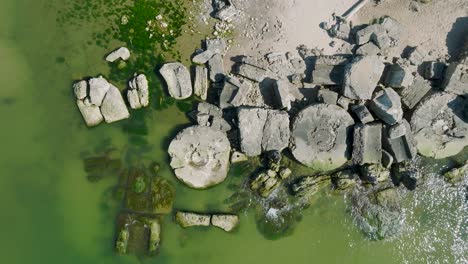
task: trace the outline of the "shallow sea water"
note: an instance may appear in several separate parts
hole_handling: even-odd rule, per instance
[[[108,50],[95,45],[84,45],[89,40],[92,29],[85,26],[72,28],[56,21],[57,11],[68,7],[63,0],[1,0],[0,7],[0,117],[3,121],[0,131],[0,136],[3,140],[0,150],[0,196],[2,236],[0,243],[1,258],[3,263],[186,263],[365,263],[468,263],[468,209],[464,188],[450,188],[435,176],[417,191],[406,196],[404,206],[407,223],[405,234],[388,241],[369,241],[360,233],[347,213],[342,195],[322,194],[314,205],[304,211],[304,216],[291,235],[278,240],[267,240],[257,229],[253,212],[241,215],[241,225],[235,233],[228,234],[216,229],[193,228],[184,230],[173,223],[170,216],[166,217],[162,227],[162,246],[159,256],[152,258],[138,258],[134,256],[119,256],[114,253],[115,219],[119,211],[119,205],[108,201],[109,191],[116,182],[115,178],[107,178],[97,183],[90,183],[86,178],[82,161],[83,154],[99,152],[100,146],[110,145],[123,155],[142,155],[162,163],[161,176],[171,181],[176,187],[175,209],[222,211],[229,209],[224,202],[233,192],[229,185],[240,183],[246,175],[236,175],[234,169],[223,184],[205,191],[192,190],[177,182],[168,167],[167,144],[176,131],[189,124],[187,116],[175,106],[162,110],[148,109],[145,118],[148,129],[146,140],[150,144],[147,152],[138,148],[122,128],[123,124],[102,125],[92,129],[86,128],[76,107],[71,89],[72,80],[101,73],[105,75],[111,70],[102,58]],[[194,40],[193,49],[200,44]]]

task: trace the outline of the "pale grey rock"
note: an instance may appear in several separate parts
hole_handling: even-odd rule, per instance
[[[228,21],[233,20],[231,19],[239,13],[239,11],[232,5],[228,5],[219,10],[214,14],[214,17],[219,19],[223,21]]]
[[[367,164],[381,164],[382,148],[382,125],[379,123],[373,123],[371,124],[356,124],[354,127],[354,138],[352,158],[353,162],[360,165]]]
[[[253,81],[258,82],[262,82],[268,75],[267,70],[262,68],[257,67],[249,64],[242,63],[237,65],[238,66],[234,68],[234,73],[241,76]]]
[[[73,90],[75,95],[77,99],[85,99],[86,95],[87,97],[87,92],[88,84],[86,80],[80,80],[82,81],[75,82],[73,85]]]
[[[138,92],[137,90],[129,89],[127,92],[127,99],[131,108],[134,109],[138,109],[142,108],[139,97]]]
[[[251,92],[253,87],[252,86],[249,82],[241,81],[235,78],[229,78],[228,82],[229,82],[237,87],[237,89],[230,102],[230,104],[236,107],[241,106],[245,104]]]
[[[86,98],[83,100],[78,99],[76,102],[79,109],[87,126],[91,127],[99,125],[104,119],[98,106],[91,104],[91,103],[88,98]]]
[[[215,39],[207,39],[205,40],[206,50],[209,50],[215,53],[215,54],[219,54],[223,55],[225,53],[226,47],[226,42],[223,40],[225,39],[217,38]]]
[[[362,104],[358,104],[360,105],[353,105],[351,106],[351,110],[356,116],[359,120],[360,122],[364,124],[369,123],[374,121],[374,119],[372,115],[366,106]]]
[[[386,151],[392,155],[394,161],[399,163],[404,161],[411,160],[416,156],[415,140],[411,132],[411,128],[408,122],[404,118],[401,122],[405,127],[406,132],[403,136],[392,138],[389,134],[390,129],[387,125],[383,131],[383,146]]]
[[[424,52],[420,47],[415,47],[408,55],[408,59],[411,63],[412,64],[418,66],[422,64],[425,58],[426,54],[425,50]]]
[[[220,53],[216,53],[208,62],[209,74],[209,79],[213,82],[221,82],[224,80],[225,76],[225,72],[223,58],[221,54]]]
[[[203,100],[207,100],[208,90],[209,85],[208,80],[208,71],[206,67],[202,66],[197,66],[195,67],[194,88],[194,94]]]
[[[223,109],[242,106],[243,105],[249,105],[253,90],[254,90],[252,84],[244,80],[241,80],[232,76],[228,76],[230,77],[226,77],[221,93],[219,97],[219,106]]]
[[[386,181],[390,179],[390,169],[386,168],[379,163],[377,164],[365,165],[360,167],[360,171],[361,177],[363,180],[372,184],[377,184],[378,182],[382,182]]]
[[[204,189],[223,182],[227,176],[229,168],[229,162],[231,147],[228,139],[225,133],[219,130],[205,126],[192,126],[181,131],[172,141],[169,146],[168,152],[171,158],[170,166],[174,169],[177,178],[189,186],[196,189]]]
[[[211,50],[207,50],[195,55],[192,59],[192,61],[197,64],[203,64],[207,63],[214,55],[216,53]]]
[[[289,81],[283,80],[276,80],[273,87],[274,89],[276,104],[279,109],[285,109],[289,111],[291,108],[291,103],[296,100],[295,99],[291,92],[292,88],[293,89],[292,85]]]
[[[387,32],[384,27],[380,24],[374,24],[366,27],[356,32],[355,40],[357,45],[361,45],[366,43],[372,40],[375,41],[376,39],[380,39],[384,37],[381,36],[387,36]],[[374,43],[377,44],[378,46],[378,43]]]
[[[290,148],[293,155],[298,161],[307,166],[322,171],[327,171],[335,169],[343,165],[349,159],[351,146],[353,119],[347,112],[338,106],[325,104],[315,104],[303,109],[296,117],[293,123],[292,130]]]
[[[393,163],[394,160],[392,155],[388,152],[384,150],[382,150],[382,166],[388,169],[390,168]]]
[[[199,226],[208,226],[210,225],[211,217],[210,215],[194,213],[190,212],[177,212],[175,216],[175,220],[177,224],[184,228],[188,227]]]
[[[239,217],[236,215],[218,215],[216,214],[211,216],[211,224],[214,226],[218,227],[227,232],[230,232],[234,230],[239,224]]]
[[[231,158],[230,160],[232,164],[246,161],[248,160],[247,154],[246,156],[244,153],[236,151],[235,151],[231,154]]]
[[[338,97],[338,93],[335,92],[327,89],[320,89],[318,92],[318,102],[328,104],[337,104]]]
[[[135,77],[133,79],[129,81],[129,85],[130,89],[127,92],[127,98],[132,109],[139,109],[143,107],[147,107],[149,104],[149,88],[148,81],[145,75],[143,74],[135,74]]]
[[[252,108],[240,107],[238,110],[238,116],[239,138],[242,152],[249,156],[259,156],[262,152],[274,150],[280,151],[288,146],[290,134],[289,127],[289,117],[286,112],[282,111],[260,108]]]
[[[343,82],[345,67],[344,65],[334,65],[316,64],[314,69],[312,70],[311,79],[310,81],[315,84],[326,85],[341,85]]]
[[[444,91],[455,94],[465,96],[468,94],[468,63],[463,63],[453,63],[449,65],[446,71],[445,78],[442,86]]]
[[[404,27],[396,20],[390,17],[386,17],[382,20],[381,24],[385,30],[386,30],[388,35],[392,40],[394,42],[393,45],[394,46],[397,44],[404,29]]]
[[[110,84],[110,87],[105,96],[100,109],[106,123],[111,123],[125,119],[129,118],[130,114],[127,108],[124,100],[118,88]]]
[[[348,110],[349,108],[350,103],[351,105],[351,101],[350,99],[343,96],[339,96],[338,101],[337,99],[337,104],[343,108],[343,109]]]
[[[344,40],[348,40],[350,35],[351,29],[351,28],[348,23],[338,23],[334,25],[328,30],[328,32],[330,35],[332,37]]]
[[[374,97],[370,103],[370,109],[376,116],[389,125],[393,125],[401,121],[403,117],[403,113],[401,101],[400,96],[391,88],[384,88],[376,93]]]
[[[467,100],[460,96],[448,93],[438,93],[433,95],[419,105],[414,112],[411,121],[411,126],[417,145],[418,152],[422,155],[428,157],[432,157],[438,159],[449,157],[455,155],[464,149],[468,144],[468,116],[467,112],[468,104]]]
[[[91,78],[88,83],[89,85],[89,95],[90,101],[93,105],[100,106],[103,102],[103,100],[106,94],[110,88],[111,86],[109,82],[102,76],[100,76],[96,78]]]
[[[406,124],[404,123],[399,123],[389,127],[388,132],[388,137],[391,139],[393,139],[401,137],[405,135],[411,131],[406,131]]]
[[[414,77],[413,73],[417,70],[415,66],[413,66],[406,60],[402,59],[398,59],[395,64],[391,65],[386,75],[384,80],[384,84],[389,87],[396,88],[403,88],[408,87],[414,82]]]
[[[189,98],[192,94],[192,84],[190,74],[187,68],[182,64],[178,62],[174,62],[172,63],[167,63],[163,65],[159,71],[162,76],[165,80],[167,84],[170,96],[176,99],[184,99]]]
[[[401,98],[404,105],[410,109],[413,109],[425,96],[427,94],[431,91],[432,87],[430,82],[418,75],[414,80],[412,84],[407,88],[403,89],[401,93]]]
[[[341,65],[343,66],[349,64],[352,60],[352,55],[321,55],[315,57],[315,65],[332,65],[334,66]]]
[[[446,70],[447,65],[444,63],[443,62],[431,61],[426,66],[424,70],[424,78],[428,79],[429,80],[440,80],[444,78],[445,68]]]
[[[111,62],[113,62],[119,59],[126,60],[128,60],[130,57],[130,51],[125,47],[121,47],[117,49],[108,54],[106,58],[106,61]]]
[[[372,94],[378,83],[381,77],[384,70],[385,66],[379,57],[375,56],[364,56],[360,57],[356,57],[352,63],[348,64],[345,68],[343,87],[343,95],[351,99],[364,100],[368,100],[372,98]]]
[[[368,56],[377,55],[380,53],[380,48],[373,43],[371,42],[369,42],[359,47],[356,51],[356,55]]]

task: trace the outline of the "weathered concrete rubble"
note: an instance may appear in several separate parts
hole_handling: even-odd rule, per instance
[[[352,62],[345,67],[344,79],[343,88],[342,94],[347,97],[351,99],[362,100],[367,100],[371,99],[374,90],[382,75],[385,66],[379,57],[375,56],[360,56],[355,58]]]
[[[345,67],[351,60],[351,56],[341,55],[336,55],[334,56],[321,56],[315,57],[314,67],[312,71],[311,76],[310,82],[315,84],[326,85],[341,85],[343,82]]]
[[[262,197],[268,197],[273,191],[279,187],[283,180],[287,179],[293,173],[290,169],[286,167],[281,167],[281,155],[279,151],[275,151],[268,153],[268,165],[266,169],[260,171],[250,183],[250,188],[258,193]]]
[[[213,215],[205,214],[201,214],[189,212],[184,212],[178,211],[175,216],[175,220],[180,226],[184,228],[196,226],[214,226],[219,228],[227,232],[233,231],[238,225],[240,221],[238,215],[224,214],[211,214]]]
[[[398,124],[392,127],[390,126],[385,126],[383,130],[383,146],[386,151],[391,154],[394,160],[399,163],[404,161],[411,160],[416,156],[415,140],[411,132],[411,128],[408,122],[404,119]],[[399,131],[395,134],[395,130]],[[399,128],[395,129],[395,126]],[[404,129],[401,128],[404,127]]]
[[[195,67],[194,88],[194,94],[203,100],[206,100],[208,95],[208,89],[209,85],[208,78],[208,71],[206,67],[202,66],[197,66]]]
[[[108,55],[106,57],[106,61],[111,62],[113,62],[119,59],[126,60],[128,60],[130,57],[130,51],[125,47],[121,47],[113,51]]]
[[[418,74],[414,80],[412,84],[401,92],[402,100],[403,104],[410,109],[413,109],[429,92],[432,88],[431,83],[420,76]]]
[[[384,84],[389,87],[396,88],[402,88],[409,87],[413,83],[414,77],[413,73],[417,70],[415,66],[411,65],[409,61],[399,58],[394,64],[390,66],[386,76],[385,77]]]
[[[206,126],[211,127],[217,130],[224,132],[231,130],[231,126],[223,117],[223,113],[221,109],[214,105],[204,102],[200,102],[197,106],[195,113],[195,121],[201,126]]]
[[[149,88],[148,81],[145,75],[143,74],[138,74],[129,82],[129,86],[130,88],[127,92],[127,98],[132,109],[138,109],[149,106]]]
[[[354,138],[352,158],[354,163],[362,165],[365,164],[380,164],[382,155],[382,141],[381,137],[382,133],[382,125],[379,123],[373,123],[371,124],[356,124],[354,127]]]
[[[294,156],[298,161],[307,166],[318,170],[325,171],[331,170],[339,167],[347,161],[350,155],[350,144],[352,129],[354,121],[350,115],[344,110],[336,105],[319,104],[309,106],[301,111],[296,117],[293,123],[290,148]]]
[[[466,109],[468,104],[463,97],[448,93],[439,93],[433,95],[419,105],[416,109],[411,119],[411,127],[415,137],[418,151],[421,155],[438,159],[453,156],[460,152],[464,147],[468,145],[468,118]]]
[[[177,178],[193,188],[202,189],[218,184],[225,180],[229,167],[229,160],[231,147],[225,133],[219,130],[205,126],[192,126],[181,131],[170,144],[168,152],[171,157],[171,166],[174,170]]]
[[[391,88],[383,88],[374,95],[373,99],[370,103],[370,110],[378,117],[387,124],[392,125],[397,123],[401,121],[403,117],[403,113],[400,96]]]
[[[213,15],[214,17],[223,21],[229,21],[240,12],[235,8],[235,7],[231,0],[214,0],[213,3],[214,13]]]
[[[186,67],[182,64],[178,62],[174,62],[172,63],[167,63],[163,65],[159,71],[162,76],[165,80],[167,84],[170,96],[176,99],[186,99],[192,95],[192,84],[191,80],[190,73]]]
[[[289,125],[289,117],[286,112],[282,111],[260,108],[254,108],[240,107],[237,112],[239,132],[239,138],[242,152],[249,156],[256,156],[266,151],[275,150],[281,151],[288,146],[290,134]]]

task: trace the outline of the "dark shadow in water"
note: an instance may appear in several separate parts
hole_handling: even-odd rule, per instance
[[[456,20],[452,26],[452,28],[448,34],[447,33],[446,44],[448,48],[448,52],[451,57],[452,60],[456,60],[459,54],[460,50],[464,43],[465,38],[468,34],[468,17],[461,17],[456,19]]]

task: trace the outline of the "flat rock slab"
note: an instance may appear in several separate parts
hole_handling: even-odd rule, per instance
[[[205,100],[207,99],[208,93],[209,82],[208,81],[208,71],[206,67],[202,66],[197,66],[195,67],[194,88],[194,92],[196,96],[200,97],[200,99]]]
[[[105,96],[101,106],[101,112],[103,116],[106,123],[111,123],[125,119],[129,118],[130,114],[127,108],[124,100],[118,88],[112,85],[111,84],[109,89]]]
[[[230,149],[231,151],[230,143],[225,133],[219,130],[205,126],[192,126],[181,131],[170,144],[168,151],[171,158],[170,166],[174,169],[177,178],[192,188],[201,189],[207,188],[220,183],[226,179],[229,167]]]
[[[467,112],[468,104],[467,100],[460,96],[454,94],[444,93],[439,93],[433,95],[419,105],[416,109],[411,119],[411,126],[417,145],[418,152],[422,155],[428,157],[432,157],[438,159],[449,157],[457,154],[465,148],[468,144],[468,114]]]
[[[412,84],[412,85],[407,88],[403,89],[402,94],[401,92],[402,97],[402,101],[404,105],[410,109],[413,109],[424,97],[432,88],[431,83],[420,76],[417,76],[414,80]]]
[[[393,125],[401,121],[403,117],[403,113],[401,99],[399,95],[391,88],[385,88],[375,94],[373,99],[370,103],[370,109],[376,116],[389,125]]]
[[[290,136],[289,123],[289,117],[287,113],[283,111],[260,108],[252,108],[240,107],[238,110],[238,122],[240,143],[242,152],[249,156],[259,156],[262,152],[274,150],[280,151],[288,146]]]
[[[121,47],[117,49],[116,49],[106,56],[106,61],[111,62],[113,62],[119,59],[126,60],[128,60],[130,57],[130,51],[125,47]]]
[[[99,125],[103,120],[104,120],[99,107],[91,104],[88,99],[80,100],[81,99],[77,100],[77,105],[81,113],[86,124],[86,125],[90,127]]]
[[[102,76],[100,76],[96,78],[92,78],[88,81],[89,89],[89,95],[90,101],[93,105],[100,106],[102,106],[101,105],[106,94],[110,88],[110,83]]]
[[[211,218],[211,224],[214,226],[218,227],[227,232],[231,232],[233,230],[238,226],[239,222],[239,217],[236,215],[213,215]]]
[[[162,76],[165,80],[167,84],[170,96],[176,99],[186,99],[192,95],[192,84],[191,80],[190,73],[186,67],[183,64],[176,62],[172,63],[168,63],[163,65],[159,71]]]
[[[400,124],[391,127],[387,126],[384,127],[382,140],[384,149],[390,154],[395,161],[399,163],[405,161],[411,160],[416,157],[417,151],[415,145],[416,144],[413,136],[411,132],[411,128],[409,123],[404,119],[403,119]]]
[[[382,125],[379,123],[374,123],[370,124],[356,124],[354,128],[354,138],[352,159],[355,164],[380,164],[382,155]]]
[[[177,212],[175,216],[175,221],[182,227],[187,228],[185,227],[200,226],[208,226],[210,225],[211,215],[201,214],[189,212]]]
[[[336,105],[320,104],[316,104],[303,109],[296,117],[293,123],[290,148],[295,158],[303,164],[311,168],[322,171],[326,171],[335,169],[343,165],[349,159],[352,134],[352,128],[354,121],[347,111]]]
[[[345,68],[344,74],[343,91],[343,95],[351,99],[362,100],[368,100],[372,98],[372,94],[378,83],[381,77],[384,70],[385,66],[379,57],[375,56],[359,56],[354,59],[352,63],[348,64]]]

